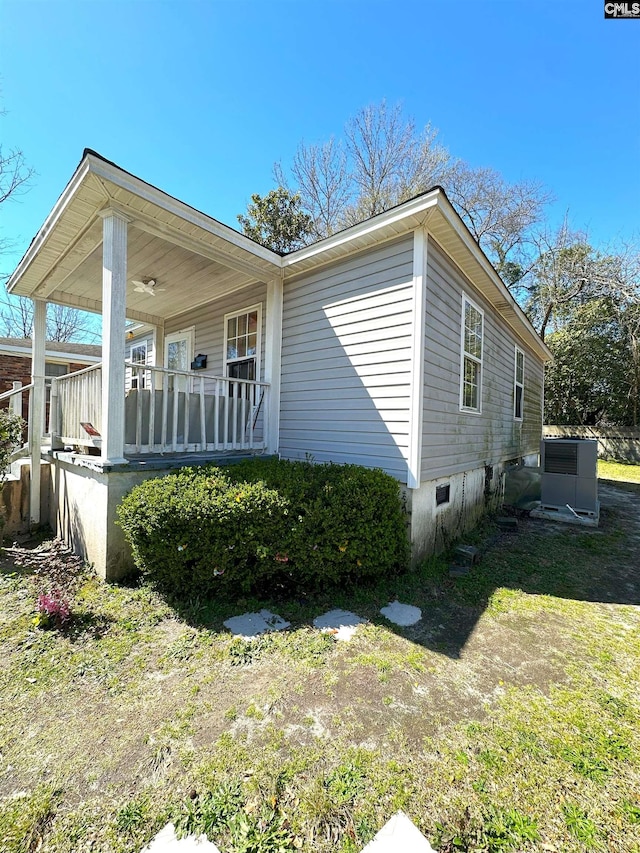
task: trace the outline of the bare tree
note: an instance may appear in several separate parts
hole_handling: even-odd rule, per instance
[[[447,174],[451,160],[449,153],[437,140],[438,132],[428,124],[419,134],[412,118],[405,118],[400,104],[390,107],[384,102],[361,109],[345,124],[344,141],[331,137],[326,143],[306,145],[303,141],[297,148],[290,171],[295,192],[299,193],[304,207],[314,220],[313,239],[322,239],[338,230],[381,212],[442,182]],[[281,164],[275,164],[274,177],[280,186],[290,186]]]
[[[12,201],[28,190],[35,173],[33,169],[27,165],[23,152],[17,148],[8,149],[0,144],[0,205]],[[90,329],[91,322],[85,312],[59,305],[50,305],[47,318],[47,339],[55,341],[69,341],[80,338],[86,340],[87,336],[96,337],[97,333]],[[33,310],[31,301],[22,297],[10,297],[5,290],[4,308],[0,313],[0,328],[5,336],[26,338],[31,336],[33,323]],[[0,237],[0,256],[14,247],[12,241]],[[0,274],[0,282],[8,276]]]
[[[291,172],[297,187],[297,191],[313,221],[311,238],[315,240],[331,235],[343,226],[344,212],[350,204],[352,192],[346,153],[342,144],[331,137],[327,142],[319,145],[307,145],[300,143],[294,156]],[[287,179],[280,163],[274,165],[274,176],[278,184],[283,187],[287,185]]]
[[[345,128],[346,143],[352,166],[352,179],[357,191],[357,201],[354,207],[346,213],[350,224],[381,212],[394,204],[398,194],[398,187],[406,173],[407,164],[415,159],[416,140],[415,125],[412,119],[405,120],[399,104],[388,109],[385,100],[378,105],[368,106],[362,109],[349,120]]]
[[[632,303],[640,294],[637,257],[632,250],[598,251],[592,247],[586,234],[570,230],[566,216],[563,225],[555,232],[544,231],[535,238],[536,258],[530,271],[520,284],[526,294],[525,309],[543,339],[548,331],[559,328],[571,318],[576,308],[596,299],[607,299],[614,303]]]
[[[8,148],[0,143],[0,204],[15,198],[28,190],[30,182],[34,174],[34,170],[26,164],[23,152],[17,148]],[[12,248],[12,242],[0,236],[0,255]],[[0,110],[0,118],[4,115],[4,111]]]
[[[419,132],[413,119],[405,116],[400,105],[390,106],[384,101],[359,110],[346,124],[343,142],[333,137],[324,144],[298,146],[290,171],[293,185],[292,191],[300,194],[303,206],[315,222],[311,237],[318,239],[329,235],[340,228],[362,221],[437,185],[442,185],[474,236],[510,286],[516,284],[531,266],[532,228],[542,220],[545,207],[552,197],[539,183],[527,180],[511,185],[497,171],[487,168],[475,168],[460,160],[454,160],[447,149],[438,141],[438,132],[429,123]],[[274,166],[275,178],[280,186],[288,186],[281,164]]]
[[[90,328],[94,318],[82,311],[58,304],[48,303],[47,310],[46,337],[50,341],[66,342],[94,340],[99,337],[99,332]],[[27,338],[31,337],[33,325],[33,305],[30,299],[17,297],[8,302],[0,313],[0,328],[4,336],[8,337]]]
[[[476,240],[505,279],[507,285],[514,286],[526,272],[531,262],[531,251],[535,252],[534,238],[531,230],[543,220],[546,205],[552,201],[552,195],[537,181],[526,181],[510,184],[493,168],[475,168],[459,160],[449,171],[445,179],[445,188],[449,197]]]

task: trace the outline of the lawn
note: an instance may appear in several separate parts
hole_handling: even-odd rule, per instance
[[[598,477],[604,479],[629,484],[640,484],[640,465],[628,463],[603,460],[598,460]]]
[[[396,810],[403,809],[442,853],[457,851],[640,851],[640,582],[637,576],[640,528],[636,495],[608,483],[602,488],[603,515],[597,531],[522,518],[517,532],[500,532],[488,522],[475,536],[484,558],[468,577],[450,580],[445,559],[431,560],[411,574],[376,587],[317,600],[215,603],[193,599],[175,606],[147,587],[105,586],[46,542],[33,552],[5,551],[0,576],[0,850],[4,853],[137,851],[171,818],[184,830],[206,831],[224,853],[276,853],[280,851],[359,851]],[[291,630],[250,642],[231,638],[221,624],[229,615],[268,606],[292,622]],[[43,630],[32,624],[37,593],[66,583],[74,617],[65,631]],[[350,642],[338,642],[310,627],[313,616],[340,605],[370,619]],[[396,628],[379,615],[379,608],[395,598],[421,607],[424,619],[413,628]],[[608,466],[600,475],[614,479]]]

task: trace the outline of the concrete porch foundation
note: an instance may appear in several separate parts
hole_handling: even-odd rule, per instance
[[[178,454],[172,457],[147,457],[130,460],[128,464],[104,465],[99,457],[63,452],[53,452],[51,462],[49,519],[56,536],[62,539],[78,554],[91,564],[99,577],[107,581],[118,581],[133,571],[134,567],[130,550],[121,529],[116,523],[116,509],[125,495],[136,485],[148,479],[164,476],[183,467],[226,462],[246,458],[246,454]]]

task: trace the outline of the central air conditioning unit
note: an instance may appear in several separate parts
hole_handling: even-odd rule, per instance
[[[590,518],[599,516],[597,481],[597,441],[586,439],[570,439],[543,439],[541,443],[541,510],[571,511],[574,515]]]

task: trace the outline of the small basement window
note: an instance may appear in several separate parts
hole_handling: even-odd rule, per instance
[[[450,502],[450,484],[444,484],[436,487],[436,507]]]

